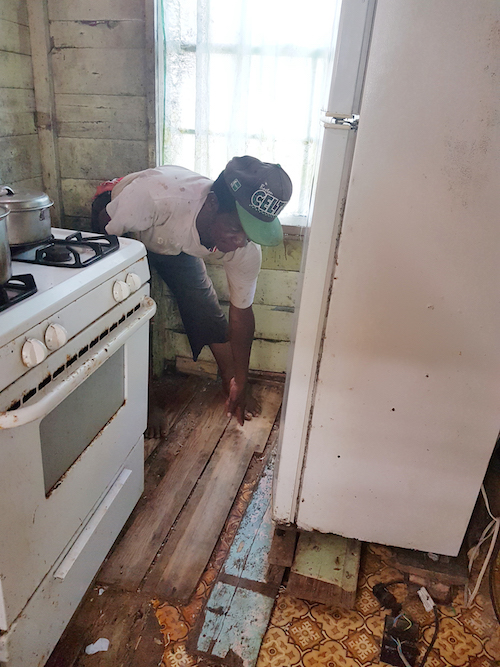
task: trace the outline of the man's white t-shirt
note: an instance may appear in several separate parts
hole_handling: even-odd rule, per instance
[[[135,232],[136,237],[143,242],[147,249],[160,254],[176,255],[182,252],[197,257],[209,256],[213,252],[201,244],[196,225],[196,220],[214,181],[182,167],[169,165],[130,174],[119,181],[112,191],[112,201],[105,207],[111,219],[106,228],[106,233],[120,236],[127,232]],[[250,241],[245,247],[226,254],[222,258],[228,282],[231,303],[238,308],[248,308],[253,302],[257,279],[261,264],[261,247]]]

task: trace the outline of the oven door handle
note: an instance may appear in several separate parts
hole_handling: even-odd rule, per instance
[[[117,331],[114,337],[106,340],[102,347],[98,350],[71,374],[54,387],[51,392],[47,394],[36,403],[19,409],[0,413],[0,429],[6,429],[15,428],[41,419],[47,415],[98,368],[119,349],[135,330],[147,322],[154,314],[156,310],[156,304],[150,297],[146,296],[143,301],[143,307],[136,314],[126,321],[126,325]]]

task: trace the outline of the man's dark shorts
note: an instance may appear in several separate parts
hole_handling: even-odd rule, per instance
[[[150,263],[156,270],[172,292],[176,300],[185,330],[189,340],[195,362],[204,346],[214,343],[224,343],[227,339],[227,320],[221,309],[217,296],[206,270],[205,264],[202,259],[182,253],[178,255],[162,255],[148,251],[148,256]]]

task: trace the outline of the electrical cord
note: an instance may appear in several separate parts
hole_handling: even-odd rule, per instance
[[[487,511],[492,520],[485,528],[478,543],[469,552],[469,573],[471,573],[474,560],[479,555],[480,548],[485,541],[491,537],[491,543],[474,587],[472,593],[469,592],[468,583],[465,585],[464,598],[467,608],[470,608],[474,599],[478,592],[484,575],[489,564],[497,541],[500,529],[500,517],[494,517],[491,511],[485,490],[484,485],[481,485],[481,491]]]
[[[497,539],[494,549],[492,553],[489,574],[489,586],[490,596],[492,603],[493,609],[498,622],[500,623],[500,600],[498,600],[497,589],[499,586],[500,582],[495,582],[495,564],[497,560],[500,550],[500,540]]]
[[[419,667],[424,667],[428,657],[435,643],[439,630],[439,618],[438,611],[436,606],[433,607],[434,612],[435,622],[435,628],[433,636],[430,643],[425,652],[421,662],[420,661]]]
[[[410,624],[407,628],[411,627],[411,621],[405,614],[401,612],[402,605],[396,601],[395,597],[387,590],[387,587],[401,583],[408,584],[408,580],[396,580],[385,583],[381,582],[373,586],[372,590],[382,607],[390,609],[394,615],[394,625],[400,617],[406,619]],[[435,603],[433,607],[434,615],[435,627],[432,639],[427,648],[418,667],[424,667],[428,657],[435,643],[439,630],[439,615]],[[397,647],[398,654],[405,667],[411,667],[402,651],[402,645],[399,639],[393,637]],[[393,612],[396,608],[398,610],[397,614]]]
[[[412,667],[404,655],[403,651],[402,650],[402,645],[400,640],[395,637],[392,637],[392,638],[396,644],[397,648],[398,654],[405,667]]]

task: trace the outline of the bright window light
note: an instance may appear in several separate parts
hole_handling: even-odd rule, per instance
[[[340,0],[310,0],[306,3],[291,0],[160,0],[160,37],[159,51],[163,85],[160,130],[160,161],[164,164],[179,164],[215,179],[232,156],[250,154],[264,161],[280,163],[291,177],[294,188],[293,196],[281,219],[289,224],[306,224],[320,127],[321,110],[325,100],[325,85]]]

